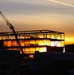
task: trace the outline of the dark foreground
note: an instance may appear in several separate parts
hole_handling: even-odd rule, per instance
[[[50,53],[52,52],[46,53],[37,53],[35,54],[33,59],[29,58],[26,57],[26,58],[20,55],[19,51],[5,51],[1,50],[0,53],[0,75],[74,75],[74,53],[68,53],[70,52],[66,53],[54,52]]]
[[[50,53],[52,52],[48,53],[37,53],[35,54],[33,59],[32,60],[28,60],[25,67],[24,65],[23,68],[22,75],[74,75],[74,53],[66,53],[54,52]]]

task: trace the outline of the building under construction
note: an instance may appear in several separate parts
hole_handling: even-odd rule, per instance
[[[42,52],[47,52],[52,51],[50,52],[54,51],[57,52],[55,51],[59,52],[63,52],[64,51],[65,41],[65,34],[62,32],[55,31],[49,30],[34,30],[30,31],[16,31],[17,36],[23,51],[25,54],[33,54],[37,51]],[[17,42],[13,33],[14,32],[0,32],[0,49],[11,50],[20,50],[19,46]],[[21,54],[21,51],[20,52]]]

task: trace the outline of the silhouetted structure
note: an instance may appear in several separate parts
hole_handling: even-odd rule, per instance
[[[22,53],[23,55],[24,53],[21,46],[19,41],[15,30],[13,26],[9,21],[0,10],[0,14],[6,23],[12,31],[13,34],[15,38],[17,43],[19,46],[19,48]]]
[[[66,52],[68,53],[56,52],[49,52],[47,53],[36,53],[34,56],[33,60],[32,61],[27,63],[29,67],[29,69],[30,69],[32,73],[36,73],[32,75],[74,75],[74,53],[70,53]]]
[[[0,49],[4,49],[4,44],[3,46],[4,41],[2,40],[0,40]]]
[[[0,52],[0,75],[20,75],[21,74],[21,70],[20,63],[21,62],[20,59],[20,52],[18,51],[12,50],[14,51],[9,50],[11,51],[7,50],[5,50],[1,49]]]
[[[65,34],[62,32],[47,30],[33,30],[31,31],[17,31],[16,34],[18,38],[24,53],[27,54],[34,54],[36,50],[37,51],[42,52],[57,51],[57,52],[60,51],[58,52],[63,52],[63,49],[65,45],[64,41],[65,43],[64,38],[65,40]],[[12,32],[1,32],[0,35],[0,42],[2,39],[2,41],[1,47],[3,47],[8,50],[20,50],[20,49],[16,41],[15,37]]]
[[[68,44],[70,45],[65,45],[65,51],[68,52],[74,52],[74,44]]]

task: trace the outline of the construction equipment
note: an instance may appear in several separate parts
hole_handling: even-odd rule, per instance
[[[12,31],[14,36],[15,36],[17,42],[22,53],[23,55],[24,53],[20,43],[15,30],[13,26],[9,21],[3,14],[0,10],[0,14],[5,21],[6,23]]]

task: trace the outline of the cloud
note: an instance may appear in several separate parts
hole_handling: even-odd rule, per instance
[[[69,14],[67,15],[72,14],[73,14],[74,10],[69,7],[70,8],[68,8],[64,6],[59,6],[58,4],[58,7],[55,3],[53,6],[53,3],[49,2],[51,3],[47,3],[47,1],[43,0],[23,0],[19,1],[15,0],[17,1],[13,0],[5,0],[7,1],[4,0],[2,1],[1,2],[0,9],[4,12],[10,15],[12,14],[19,15],[19,14],[22,15],[20,14],[27,15],[35,15],[48,14],[54,13],[57,14]],[[53,1],[55,0],[51,0],[49,1]],[[5,1],[5,2],[4,3],[4,1]]]
[[[62,2],[55,0],[50,0],[48,1],[54,2],[60,4],[71,7],[74,7],[74,5]]]

